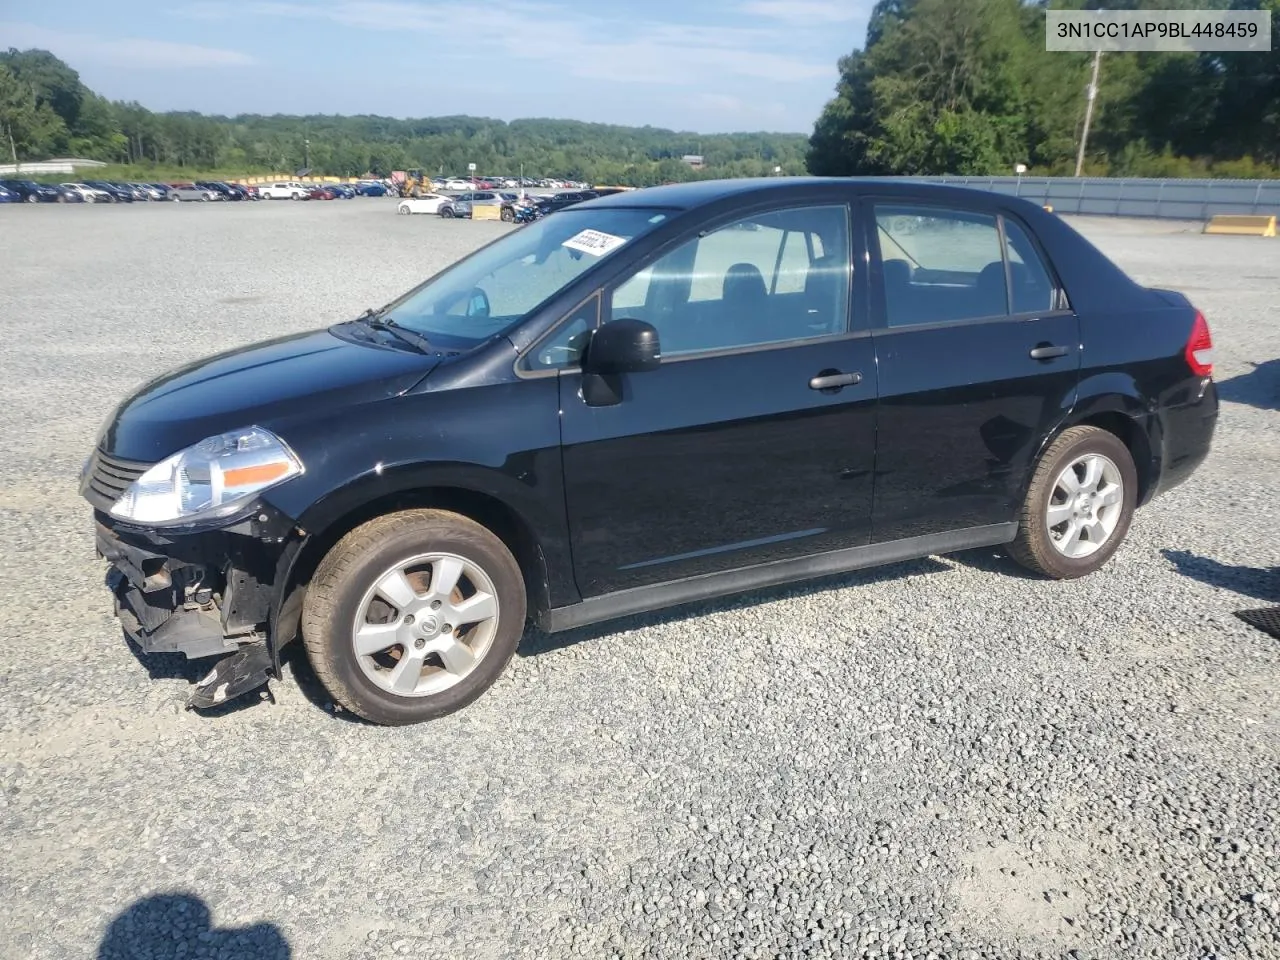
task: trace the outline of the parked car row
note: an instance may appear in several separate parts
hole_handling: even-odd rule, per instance
[[[501,206],[501,219],[507,222],[528,221],[586,200],[621,192],[621,188],[602,188],[592,190],[566,191],[548,195],[524,195],[507,191],[472,191],[449,196],[436,193],[402,199],[397,206],[397,215],[434,214],[444,218],[471,218],[474,204],[496,204]],[[525,214],[520,213],[523,206]]]
[[[352,199],[358,196],[386,196],[391,190],[382,182],[370,181],[353,184],[334,184],[287,181],[261,185],[243,184],[220,181],[178,181],[167,183],[151,183],[90,180],[55,184],[47,184],[25,179],[2,179],[0,183],[0,203],[26,202],[31,203],[126,203],[156,201],[232,202],[271,199],[314,200]]]
[[[504,176],[506,175],[487,175],[485,176],[440,176],[430,178],[430,182],[437,191],[459,191],[530,188],[559,190],[564,189],[585,189],[589,184],[571,180]]]
[[[259,191],[263,199],[281,199],[299,201],[307,200],[352,199],[357,196],[376,197],[387,196],[392,190],[382,181],[360,181],[354,184],[336,183],[313,183],[295,180],[283,180],[261,185]]]

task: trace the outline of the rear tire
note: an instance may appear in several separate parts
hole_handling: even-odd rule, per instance
[[[1135,507],[1138,487],[1137,472],[1129,450],[1116,435],[1096,427],[1078,426],[1067,429],[1050,444],[1038,462],[1021,511],[1017,538],[1006,548],[1013,559],[1030,570],[1053,579],[1073,579],[1094,573],[1109,561],[1126,537]]]
[[[368,720],[383,725],[407,725],[442,717],[472,703],[500,677],[515,651],[525,627],[526,597],[521,568],[503,542],[486,528],[464,516],[442,510],[416,509],[385,515],[356,528],[340,540],[322,560],[308,588],[302,610],[302,636],[312,664],[323,685],[340,705]]]
[[[501,212],[501,220],[509,223],[515,221],[515,215],[513,210],[504,207]]]

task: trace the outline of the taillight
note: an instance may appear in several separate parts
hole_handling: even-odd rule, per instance
[[[1184,355],[1187,363],[1195,375],[1201,377],[1213,376],[1213,346],[1211,334],[1207,323],[1201,312],[1197,311],[1191,333],[1185,348]]]

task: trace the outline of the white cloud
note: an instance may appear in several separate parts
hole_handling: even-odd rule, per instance
[[[314,3],[291,0],[256,0],[240,8],[250,15],[298,19],[326,19],[351,28],[428,34],[438,39],[441,33],[456,35],[464,44],[449,48],[452,55],[469,49],[479,55],[552,62],[575,78],[661,85],[695,85],[717,81],[728,75],[780,83],[800,82],[832,76],[835,69],[826,57],[814,58],[770,52],[778,44],[777,32],[766,28],[687,25],[610,16],[606,14],[569,15],[563,7],[512,0],[498,0],[486,6],[485,24],[477,26],[474,4],[468,0],[328,0]],[[215,5],[203,2],[194,8],[200,16],[208,16]]]
[[[4,36],[6,45],[22,48],[35,47],[49,50],[75,67],[93,65],[138,69],[161,69],[252,65],[255,60],[246,54],[236,51],[183,43],[139,38],[111,38],[90,34],[57,30],[26,23],[0,22],[0,36]]]
[[[740,98],[730,95],[706,92],[699,94],[695,99],[696,104],[701,107],[718,112],[735,113],[743,111],[745,105]]]
[[[741,6],[743,12],[753,16],[779,20],[798,26],[853,22],[865,19],[869,12],[866,4],[845,0],[749,0]]]

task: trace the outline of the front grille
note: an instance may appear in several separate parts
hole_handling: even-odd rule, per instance
[[[87,498],[102,510],[108,510],[113,506],[130,484],[148,470],[152,464],[131,461],[112,457],[98,450],[93,455],[89,468],[89,476],[85,494]]]

